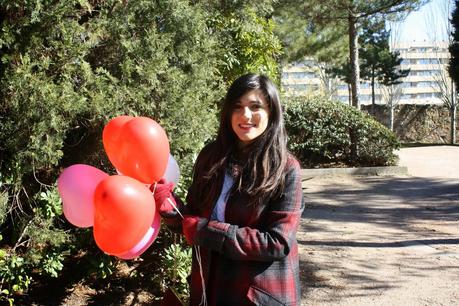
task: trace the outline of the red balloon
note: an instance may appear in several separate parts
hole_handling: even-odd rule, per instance
[[[148,249],[157,237],[160,229],[161,223],[161,219],[159,213],[156,211],[153,222],[149,230],[141,241],[135,246],[126,253],[116,256],[122,259],[132,259],[138,257]]]
[[[119,116],[109,121],[105,127],[104,126],[102,137],[104,148],[106,152],[109,159],[113,165],[119,164],[117,151],[118,152],[122,138],[120,138],[121,131],[123,126],[129,121],[135,117],[129,116]]]
[[[123,174],[134,178],[146,184],[151,184],[161,179],[165,172],[168,163],[169,153],[169,144],[167,136],[165,132],[160,125],[150,118],[142,117],[136,117],[124,124],[121,129],[119,146],[116,152],[117,156],[113,161],[115,167]]]
[[[94,235],[95,241],[99,248],[108,254],[117,256],[126,253],[138,244],[143,238],[151,226],[155,215],[155,205],[153,196],[149,189],[135,179],[128,177],[115,175],[107,178],[98,184],[94,196]]]

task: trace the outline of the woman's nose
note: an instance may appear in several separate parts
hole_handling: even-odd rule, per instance
[[[250,107],[244,107],[243,110],[243,116],[246,118],[251,118],[251,112],[249,108]]]

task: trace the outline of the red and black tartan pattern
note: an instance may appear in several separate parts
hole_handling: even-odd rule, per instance
[[[196,242],[200,247],[203,272],[205,281],[207,301],[209,306],[239,305],[285,305],[292,306],[300,305],[299,257],[296,235],[299,223],[304,206],[299,162],[290,156],[287,167],[284,191],[280,197],[271,200],[265,205],[249,206],[242,195],[235,194],[228,199],[225,214],[226,223],[211,221],[197,233]],[[199,305],[202,293],[201,278],[195,252],[193,252],[193,258],[191,280],[191,306]],[[196,214],[192,207],[197,204],[185,206],[188,214]],[[205,218],[209,218],[210,210],[199,215]]]

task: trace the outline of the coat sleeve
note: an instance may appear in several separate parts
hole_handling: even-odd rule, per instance
[[[288,162],[288,170],[286,174],[284,191],[278,199],[270,202],[266,212],[262,217],[262,229],[258,229],[247,227],[241,227],[222,222],[215,221],[211,221],[197,233],[197,243],[200,245],[221,253],[230,258],[237,260],[246,260],[267,261],[280,260],[289,254],[292,244],[296,242],[296,234],[304,205],[301,184],[300,166],[296,160],[293,159]]]

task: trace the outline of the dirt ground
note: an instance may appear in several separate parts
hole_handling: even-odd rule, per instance
[[[304,212],[299,234],[301,268],[303,285],[303,305],[459,305],[459,147],[440,146],[402,149],[399,153],[400,164],[408,167],[409,176],[397,177],[359,177],[341,176],[314,178],[303,182],[307,206]]]

